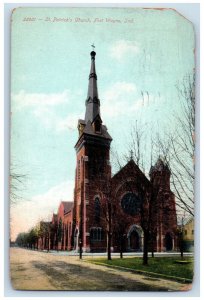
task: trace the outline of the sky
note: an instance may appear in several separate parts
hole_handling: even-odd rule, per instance
[[[57,209],[60,201],[72,201],[73,197],[75,166],[76,162],[74,146],[78,138],[77,121],[84,118],[90,66],[90,60],[91,44],[95,44],[99,98],[101,102],[101,117],[113,139],[112,150],[117,149],[119,154],[126,153],[131,130],[137,120],[145,129],[149,133],[161,132],[167,127],[174,127],[173,116],[180,111],[180,104],[176,87],[186,74],[192,74],[194,67],[194,50],[195,44],[192,24],[174,10],[115,8],[18,8],[13,13],[11,20],[12,24],[11,41],[11,166],[16,173],[25,175],[23,183],[18,185],[18,192],[19,198],[15,204],[11,205],[11,238],[14,239],[19,232],[26,231],[43,218],[48,220]]]

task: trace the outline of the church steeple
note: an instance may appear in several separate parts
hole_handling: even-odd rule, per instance
[[[85,118],[84,120],[79,119],[78,121],[78,125],[79,139],[76,145],[76,149],[78,149],[78,143],[82,141],[81,137],[87,135],[96,137],[102,139],[109,145],[112,140],[112,139],[108,132],[107,127],[103,124],[100,113],[100,101],[98,97],[97,81],[97,77],[95,65],[95,59],[96,53],[94,50],[90,53],[91,57],[91,67],[89,77],[89,81],[87,98],[85,103],[86,107]],[[93,49],[96,46],[92,45]]]
[[[95,236],[95,232],[99,232],[100,236],[105,230],[105,226],[103,221],[93,216],[96,205],[96,201],[99,208],[104,206],[104,197],[99,196],[99,186],[103,186],[111,177],[110,150],[112,139],[108,132],[107,127],[102,122],[100,114],[100,102],[98,98],[97,81],[97,77],[95,67],[95,58],[96,54],[94,50],[91,53],[91,67],[89,77],[88,95],[86,101],[86,107],[85,120],[78,119],[78,131],[79,133],[78,140],[75,146],[76,154],[76,174],[75,178],[74,203],[73,217],[74,219],[73,232],[79,232],[78,236],[82,243],[82,248],[88,251],[94,247],[104,252],[106,245],[101,248],[102,240],[95,239],[93,244],[93,236]]]
[[[85,120],[86,124],[89,120],[92,123],[94,119],[98,116],[100,116],[100,101],[98,98],[97,78],[96,70],[95,65],[95,59],[96,53],[97,52],[93,51],[90,53],[91,57],[91,67],[89,76],[88,95],[87,93],[86,106]]]

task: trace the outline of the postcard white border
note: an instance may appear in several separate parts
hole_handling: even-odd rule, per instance
[[[203,138],[203,125],[203,121],[201,117],[201,127],[199,127],[200,121],[200,111],[203,111],[203,105],[198,104],[197,109],[197,125],[196,172],[197,181],[196,179],[196,219],[195,217],[196,234],[195,241],[196,239],[195,255],[196,259],[195,268],[195,273],[196,275],[192,290],[188,292],[176,292],[172,293],[168,292],[119,292],[55,292],[47,291],[49,292],[16,291],[10,286],[9,275],[9,244],[8,240],[9,232],[9,224],[8,213],[9,209],[8,198],[8,174],[9,152],[9,103],[10,61],[10,13],[14,7],[25,6],[41,7],[45,6],[50,7],[68,6],[81,7],[151,7],[169,7],[174,8],[190,20],[191,20],[194,25],[196,36],[197,45],[196,46],[196,61],[197,83],[197,98],[199,98],[199,80],[200,62],[199,58],[200,54],[199,47],[200,39],[199,2],[193,4],[188,1],[177,3],[173,0],[171,4],[167,2],[159,3],[153,1],[150,3],[146,1],[142,3],[134,1],[129,1],[129,3],[124,3],[121,1],[112,1],[112,3],[107,3],[99,1],[95,2],[90,0],[88,4],[82,0],[80,1],[74,1],[74,3],[67,3],[58,4],[51,1],[42,3],[32,2],[27,3],[23,1],[20,3],[13,1],[4,2],[4,35],[5,39],[4,50],[4,77],[5,81],[4,86],[4,94],[1,99],[4,99],[4,108],[0,111],[4,113],[5,119],[2,123],[1,129],[2,141],[4,140],[4,157],[1,164],[2,166],[4,161],[4,182],[2,181],[4,192],[4,196],[2,195],[2,199],[4,199],[4,205],[1,210],[3,216],[1,216],[1,224],[2,226],[1,237],[4,237],[4,245],[0,248],[5,251],[1,258],[1,267],[4,263],[4,285],[2,283],[1,293],[4,288],[4,296],[2,293],[2,297],[7,297],[11,298],[16,297],[25,298],[38,297],[43,299],[46,297],[67,297],[75,299],[83,297],[110,297],[112,298],[125,297],[149,298],[151,293],[151,297],[172,297],[176,298],[191,297],[199,297],[199,293],[200,287],[199,283],[200,257],[200,210],[202,211],[203,203],[199,204],[200,194],[200,169],[199,165],[200,159],[200,134]],[[3,139],[3,126],[4,128],[4,135],[5,139]],[[3,79],[1,82],[3,92]]]

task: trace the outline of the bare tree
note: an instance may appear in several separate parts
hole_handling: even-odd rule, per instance
[[[194,163],[195,157],[195,77],[189,75],[184,78],[182,82],[177,85],[177,87],[180,103],[180,109],[175,113],[174,118],[175,128],[174,132],[165,132],[162,136],[158,134],[157,138],[155,140],[155,149],[160,152],[171,170],[171,184],[177,200],[177,206],[191,215],[194,216],[194,191],[195,169]]]
[[[111,260],[111,254],[112,236],[113,235],[112,228],[113,211],[112,196],[111,183],[109,179],[106,186],[106,190],[103,190],[103,193],[105,197],[104,209],[106,210],[104,211],[105,215],[106,227],[107,237],[107,259],[110,260]]]
[[[153,146],[152,138],[147,131],[148,122],[143,123],[138,120],[136,120],[132,127],[130,134],[129,142],[127,145],[127,152],[123,155],[121,159],[117,153],[114,153],[113,158],[113,163],[115,163],[117,167],[121,168],[121,163],[129,161],[130,157],[134,160],[138,167],[145,173],[146,169],[146,167],[149,163],[149,162],[152,158],[152,144]],[[119,162],[120,159],[120,164]]]
[[[138,172],[136,171],[131,174],[130,170],[121,173],[123,178],[122,179],[128,186],[129,190],[133,189],[132,192],[136,189],[140,195],[141,200],[142,198],[140,209],[140,223],[143,230],[144,237],[143,250],[143,264],[148,264],[148,252],[150,248],[153,256],[154,256],[154,246],[155,238],[158,233],[157,230],[157,226],[161,221],[165,223],[165,219],[157,214],[158,211],[163,211],[164,215],[171,215],[171,213],[175,213],[175,208],[168,205],[165,206],[158,200],[162,192],[161,183],[162,185],[162,177],[158,180],[156,185],[152,182],[148,181],[149,173],[146,178],[144,175],[147,173],[147,168],[152,167],[153,161],[157,161],[160,151],[158,145],[155,145],[155,140],[152,135],[145,132],[144,127],[136,121],[136,123],[132,130],[131,135],[131,141],[129,147],[129,151],[131,155],[125,155],[123,160],[128,161],[133,160],[136,164],[139,169],[143,171],[143,176],[141,175],[139,182],[138,179],[138,174],[142,172]],[[119,170],[122,170],[122,165],[121,160],[118,155],[113,156],[117,162]],[[169,144],[161,144],[165,149],[165,153],[168,154]],[[128,180],[131,175],[134,182],[134,186],[132,186]],[[147,180],[148,184],[145,184]],[[145,150],[148,148],[148,151]]]
[[[24,197],[23,192],[25,191],[28,179],[29,179],[29,174],[24,172],[21,164],[16,162],[16,160],[13,156],[11,159],[9,173],[9,189],[10,201],[10,205],[12,206],[20,201],[28,200]]]
[[[10,203],[11,205],[16,204],[18,200],[22,199],[22,195],[19,193],[23,188],[25,184],[26,176],[25,174],[21,174],[17,172],[14,168],[11,168],[10,171],[10,182],[9,186],[10,190]]]
[[[111,261],[111,249],[112,245],[113,227],[113,220],[115,212],[113,208],[113,202],[114,204],[112,189],[111,180],[112,179],[107,177],[105,180],[103,174],[98,173],[100,174],[96,179],[96,187],[97,187],[96,191],[101,195],[101,199],[102,201],[101,206],[100,223],[104,225],[105,230],[106,234],[107,248],[107,259]],[[99,167],[101,167],[100,164]],[[95,215],[95,210],[94,213]]]
[[[152,201],[154,201],[153,194],[150,193],[150,197],[147,196],[145,191],[145,183],[143,179],[140,183],[136,181],[137,174],[133,174],[136,189],[139,191],[141,199],[142,199],[140,207],[141,222],[141,226],[143,230],[144,235],[143,254],[143,264],[146,265],[148,264],[148,247],[150,236],[150,228],[152,228],[151,223],[153,220],[151,219],[152,215]],[[124,156],[125,160],[128,161],[131,159],[135,161],[137,166],[145,173],[145,166],[144,162],[146,158],[145,155],[145,132],[140,123],[139,125],[137,119],[135,125],[133,127],[131,133],[129,146],[128,150],[130,154]],[[130,190],[133,188],[127,180],[130,174],[123,173],[123,179],[128,185]],[[118,155],[116,158],[119,169],[122,169],[122,165]],[[151,161],[152,159],[152,149],[151,151]],[[143,181],[144,185],[142,183]]]

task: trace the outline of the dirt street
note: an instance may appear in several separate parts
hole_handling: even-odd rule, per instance
[[[95,265],[83,260],[79,260],[79,257],[68,256],[54,255],[54,254],[15,248],[10,248],[10,275],[13,288],[19,290],[67,290],[78,291],[82,290],[91,291],[166,291],[170,290],[175,291],[188,289],[188,285],[168,280],[152,278],[130,272],[113,269],[103,266]]]

